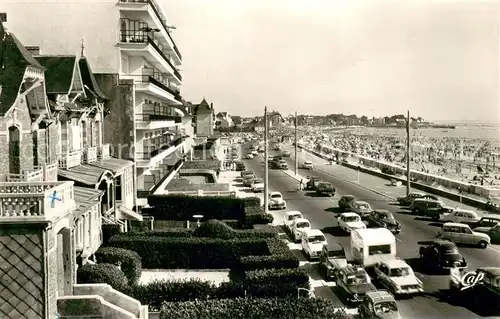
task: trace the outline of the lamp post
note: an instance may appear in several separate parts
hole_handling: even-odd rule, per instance
[[[267,106],[265,106],[264,121],[265,121],[264,132],[264,152],[265,150],[264,159],[265,183],[264,186],[265,186],[264,195],[264,200],[265,212],[269,214],[268,206],[269,206],[268,202],[269,190],[268,183],[269,185],[268,166],[268,125],[267,110]]]
[[[408,196],[409,195],[411,190],[410,179],[410,128],[410,114],[409,110],[407,114],[406,127],[406,136],[407,140],[406,155],[406,175],[407,179],[406,190],[406,195]]]
[[[295,112],[295,168],[295,176],[297,176],[298,172],[298,154],[297,137],[297,124],[298,126],[297,112]]]

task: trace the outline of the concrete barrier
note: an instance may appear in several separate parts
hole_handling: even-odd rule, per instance
[[[459,194],[444,190],[433,187],[416,181],[417,182],[411,182],[412,187],[428,193],[434,194],[443,197],[471,206],[484,210],[489,210],[489,206],[486,205],[487,199],[482,200],[475,198],[467,196],[467,194]],[[340,163],[346,167],[357,170],[361,172],[369,174],[391,181],[401,182],[401,184],[406,185],[407,182],[405,178],[383,173],[379,171],[367,168],[362,166],[344,162]],[[307,149],[301,145],[297,145],[298,147],[303,149],[321,158],[325,159],[329,159],[328,155],[319,152],[315,150]]]

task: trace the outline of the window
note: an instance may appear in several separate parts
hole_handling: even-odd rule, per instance
[[[116,200],[122,200],[122,181],[123,175],[119,176],[118,176],[115,181],[115,192],[116,192],[115,196]]]
[[[0,21],[3,22],[7,22],[7,13],[0,13]]]
[[[369,255],[388,254],[392,253],[391,252],[391,245],[376,245],[374,246],[370,246],[368,247],[369,251]]]

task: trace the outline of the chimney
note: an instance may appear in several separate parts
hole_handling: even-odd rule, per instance
[[[210,103],[210,107],[213,111],[213,103]]]
[[[25,46],[25,49],[31,53],[31,54],[36,56],[39,55],[40,55],[40,47],[38,46]]]

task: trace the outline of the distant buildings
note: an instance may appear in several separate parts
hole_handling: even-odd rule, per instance
[[[218,112],[216,116],[216,127],[218,127],[224,129],[228,129],[232,127],[233,127],[233,121],[230,115],[226,112]]]
[[[215,121],[215,117],[213,108],[213,104],[209,105],[205,98],[200,103],[194,107],[195,128],[195,132],[197,137],[208,137],[214,135]]]

